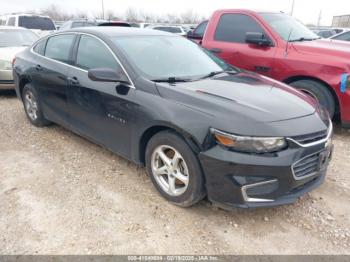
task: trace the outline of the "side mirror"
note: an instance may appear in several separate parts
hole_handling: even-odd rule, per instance
[[[193,30],[191,30],[187,32],[187,38],[192,38],[193,36]]]
[[[250,44],[254,44],[260,46],[271,46],[272,42],[268,39],[267,39],[263,33],[247,32],[246,35],[245,42]]]
[[[117,71],[113,69],[107,68],[95,68],[97,69],[92,69],[88,70],[88,75],[89,79],[93,81],[104,82],[118,82],[126,84],[130,84],[129,80],[127,78],[124,73],[120,70],[121,71]]]

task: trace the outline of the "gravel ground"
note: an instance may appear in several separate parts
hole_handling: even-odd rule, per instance
[[[350,132],[337,128],[334,141],[335,145],[334,157],[324,184],[292,205],[269,209],[224,211],[211,206],[207,201],[203,201],[194,207],[185,209],[171,205],[158,195],[146,174],[144,168],[140,168],[120,157],[58,126],[53,126],[39,129],[31,126],[25,117],[21,103],[15,98],[14,94],[1,92],[0,98],[0,254],[260,254],[350,254]]]

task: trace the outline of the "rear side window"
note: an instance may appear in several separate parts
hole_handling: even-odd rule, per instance
[[[84,23],[84,27],[88,27],[95,26],[95,24],[94,23],[86,22]]]
[[[182,33],[181,29],[177,27],[155,27],[154,29],[167,32],[174,33]]]
[[[49,38],[46,45],[45,54],[46,57],[57,60],[63,62],[68,63],[69,59],[69,55],[75,36],[76,35],[69,34],[65,35],[60,35],[54,36]]]
[[[29,29],[48,30],[55,30],[55,28],[54,24],[51,19],[47,17],[31,16],[20,16],[19,19],[19,25],[20,27],[24,27]]]
[[[113,55],[103,43],[99,40],[95,38],[90,36],[82,35],[79,44],[76,61],[76,66],[86,70],[91,69],[102,68],[119,69],[119,64],[115,59]]]
[[[71,28],[75,28],[84,27],[84,22],[73,22]]]
[[[245,43],[246,34],[247,32],[262,33],[264,34],[264,32],[260,25],[254,20],[250,17],[246,15],[238,14],[223,14],[221,17],[215,33],[215,40],[227,42],[241,43]]]
[[[350,32],[346,32],[348,33],[345,33],[336,37],[334,37],[334,39],[339,40],[350,41]]]
[[[45,51],[46,40],[42,40],[36,44],[33,49],[33,51],[41,55],[44,55]]]
[[[15,17],[10,17],[7,22],[7,25],[10,26],[15,26]]]

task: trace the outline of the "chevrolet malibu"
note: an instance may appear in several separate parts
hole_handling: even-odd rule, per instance
[[[188,207],[207,197],[213,203],[224,208],[237,207],[262,207],[292,203],[300,196],[320,185],[324,180],[332,152],[332,124],[326,111],[310,97],[286,85],[262,76],[232,67],[194,43],[181,37],[161,31],[131,28],[85,28],[57,33],[41,39],[30,48],[17,55],[14,65],[14,75],[17,96],[23,101],[25,112],[30,122],[38,128],[54,122],[146,168],[155,187],[164,198],[179,206]]]

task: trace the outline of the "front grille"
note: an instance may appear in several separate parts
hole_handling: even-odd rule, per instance
[[[296,136],[297,137],[292,137],[292,139],[303,145],[319,141],[323,139],[327,138],[328,132],[328,130],[324,130],[326,131],[323,131],[306,135]]]
[[[318,172],[319,161],[320,153],[316,153],[316,154],[311,155],[304,158],[299,161],[293,165],[293,172],[295,176],[296,177],[300,178],[312,175]]]

